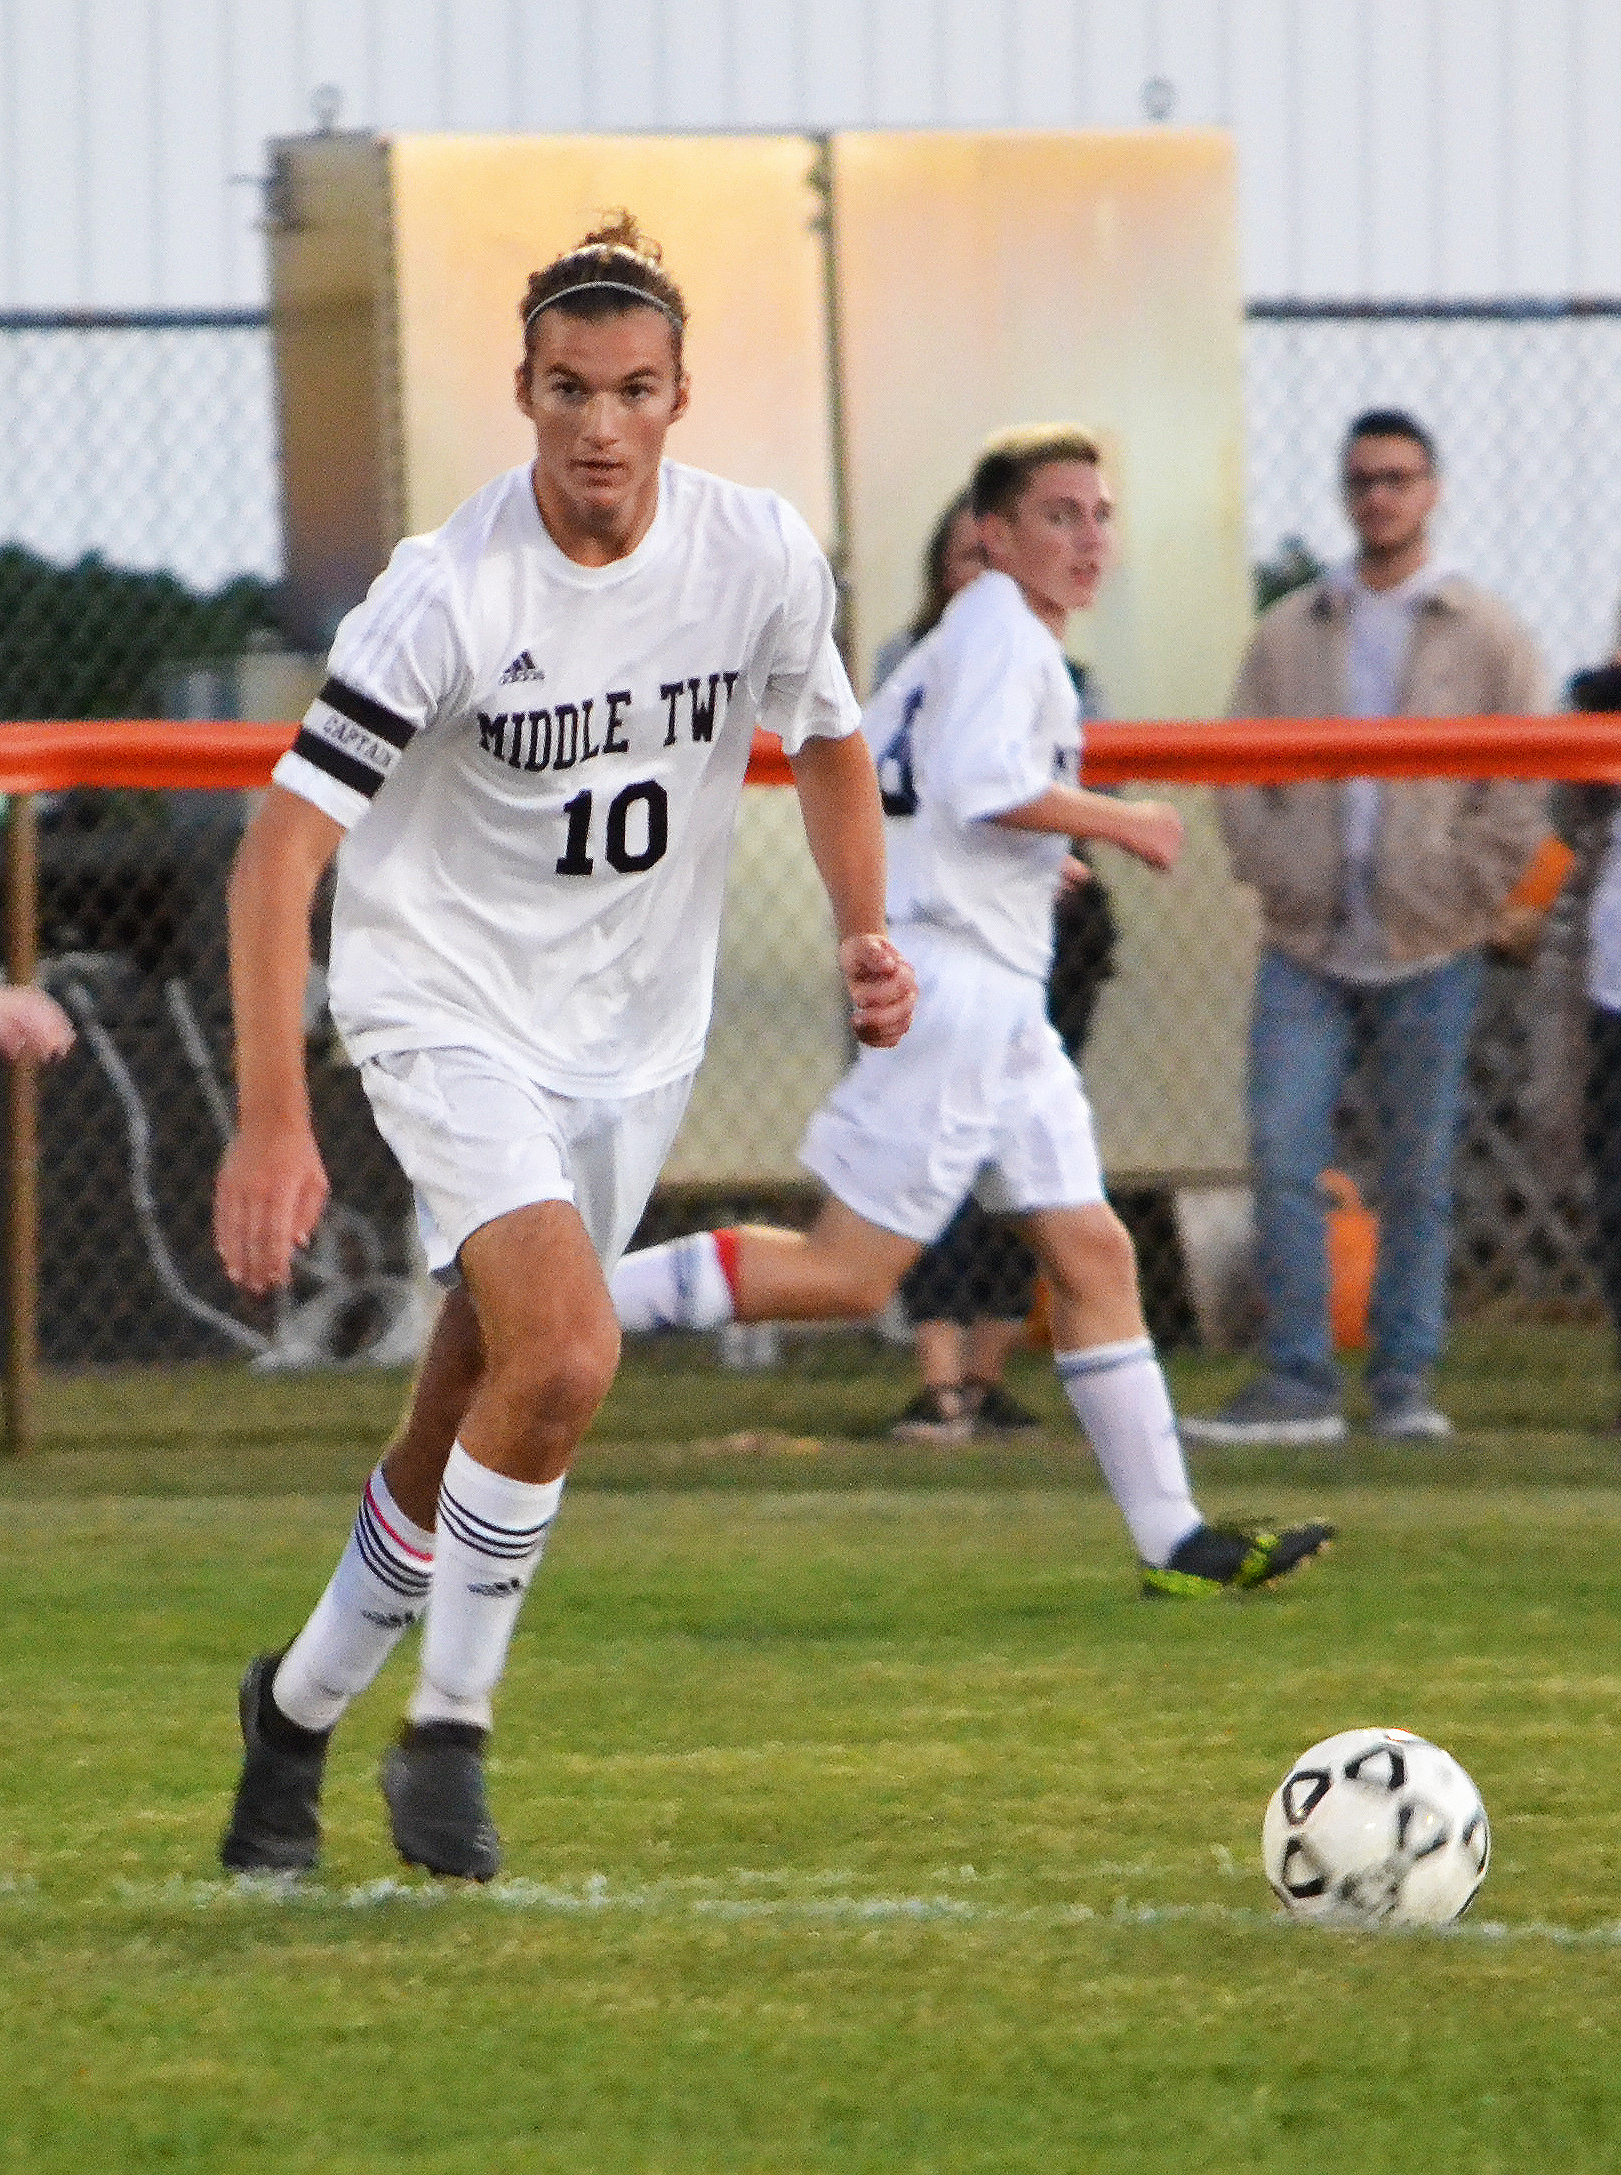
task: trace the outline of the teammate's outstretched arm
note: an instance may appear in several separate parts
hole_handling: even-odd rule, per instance
[[[215,1245],[233,1282],[260,1295],[288,1282],[294,1249],[308,1242],[330,1189],[313,1132],[305,1068],[304,1007],[310,960],[310,915],[316,887],[343,835],[341,826],[299,795],[273,784],[244,834],[229,887],[230,973],[235,1033],[238,1123],[215,1184]]]
[[[858,733],[839,739],[812,736],[791,759],[808,843],[830,902],[839,939],[839,960],[851,1001],[854,1032],[860,1042],[883,1048],[897,1044],[910,1024],[918,987],[910,966],[885,935],[885,867],[882,811],[877,779],[867,741]]]
[[[1033,800],[986,819],[1008,828],[1062,834],[1076,841],[1093,840],[1114,844],[1155,869],[1169,871],[1181,855],[1185,834],[1182,818],[1174,807],[1164,802],[1127,800],[1056,782]]]

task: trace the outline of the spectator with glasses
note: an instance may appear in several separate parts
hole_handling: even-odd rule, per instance
[[[1356,779],[1224,790],[1218,802],[1235,875],[1258,892],[1264,922],[1250,1037],[1248,1090],[1266,1369],[1217,1414],[1184,1420],[1185,1438],[1215,1444],[1333,1444],[1346,1435],[1341,1382],[1330,1339],[1322,1170],[1333,1162],[1334,1113],[1353,1063],[1366,1047],[1374,1065],[1380,1227],[1367,1378],[1373,1432],[1393,1441],[1438,1441],[1453,1431],[1431,1395],[1431,1373],[1443,1346],[1452,1227],[1452,1164],[1462,1111],[1467,1052],[1491,924],[1548,830],[1542,788],[1516,780]],[[1508,606],[1436,558],[1429,533],[1442,490],[1433,438],[1411,415],[1391,408],[1358,415],[1344,439],[1341,485],[1358,549],[1349,561],[1282,599],[1259,620],[1230,705],[1234,716],[1275,717],[1527,714],[1548,708],[1548,686],[1533,638]]]

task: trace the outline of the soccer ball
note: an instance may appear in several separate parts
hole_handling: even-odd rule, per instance
[[[1266,1877],[1288,1911],[1299,1918],[1364,1925],[1433,1925],[1451,1921],[1467,1908],[1485,1877],[1490,1851],[1489,1824],[1478,1791],[1465,1770],[1443,1749],[1402,1729],[1364,1728],[1340,1733],[1312,1747],[1295,1762],[1267,1807],[1261,1836]]]

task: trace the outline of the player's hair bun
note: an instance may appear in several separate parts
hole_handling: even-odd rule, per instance
[[[625,207],[617,207],[603,215],[603,223],[582,238],[568,256],[573,257],[587,250],[606,249],[627,251],[647,263],[663,264],[663,247],[653,238],[643,233],[634,214]]]
[[[519,310],[528,346],[538,316],[554,302],[568,314],[594,319],[635,307],[638,298],[662,312],[672,325],[678,362],[687,313],[682,291],[664,268],[662,246],[642,230],[633,212],[622,207],[604,213],[598,225],[571,249],[529,278]]]

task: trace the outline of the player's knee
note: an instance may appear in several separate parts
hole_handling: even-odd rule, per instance
[[[1108,1293],[1136,1288],[1136,1253],[1130,1234],[1113,1210],[1105,1206],[1074,1219],[1065,1230],[1063,1242],[1047,1267],[1062,1297],[1078,1300],[1096,1299]]]
[[[610,1318],[571,1339],[564,1351],[554,1357],[547,1393],[552,1410],[583,1427],[601,1404],[614,1380],[620,1357],[620,1334],[617,1322]]]
[[[577,1326],[569,1332],[515,1342],[500,1356],[499,1369],[507,1396],[534,1420],[569,1432],[583,1429],[601,1403],[613,1381],[619,1360],[620,1337],[617,1323],[610,1317]]]

